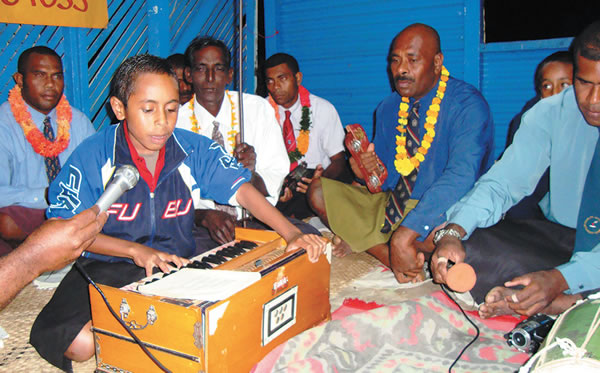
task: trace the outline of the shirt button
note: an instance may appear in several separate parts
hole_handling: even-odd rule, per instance
[[[425,226],[424,227],[425,230],[429,230],[431,228],[427,225]]]
[[[36,197],[34,197],[34,201],[38,201],[38,198]]]
[[[584,287],[584,285],[579,285],[579,289],[583,289]]]

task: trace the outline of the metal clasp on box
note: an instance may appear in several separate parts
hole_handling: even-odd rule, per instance
[[[142,325],[138,324],[135,320],[129,321],[125,321],[128,317],[131,309],[127,302],[125,298],[123,298],[120,305],[120,309],[121,319],[125,322],[127,326],[134,330],[138,330],[145,329],[147,326],[152,325],[156,322],[157,318],[157,314],[155,309],[153,305],[150,305],[149,309],[147,310],[146,315],[147,319],[146,324]]]

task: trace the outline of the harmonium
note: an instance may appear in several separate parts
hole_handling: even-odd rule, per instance
[[[285,241],[274,232],[241,228],[236,228],[236,240],[193,258],[190,265],[166,274],[158,273],[121,288],[98,285],[114,310],[113,316],[99,293],[90,284],[90,296],[94,337],[96,349],[97,372],[159,372],[163,371],[140,347],[115,317],[120,317],[133,331],[142,343],[166,369],[172,372],[247,372],[269,352],[281,343],[303,331],[330,319],[329,287],[331,248],[314,263],[310,262],[304,248],[285,253]],[[203,280],[203,290],[197,290],[190,278]],[[196,294],[186,299],[186,291]]]

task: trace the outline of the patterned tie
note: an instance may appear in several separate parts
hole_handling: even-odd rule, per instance
[[[219,129],[219,125],[221,124],[217,121],[213,121],[213,123],[212,140],[216,142],[224,148],[225,148],[223,135],[221,133]]]
[[[381,230],[382,233],[388,233],[394,224],[399,222],[405,217],[405,208],[406,202],[410,199],[419,168],[415,168],[412,173],[406,176],[401,176],[395,188],[390,195],[386,205],[384,226]],[[408,122],[406,134],[406,148],[409,157],[413,157],[420,145],[419,136],[419,116],[418,112],[420,103],[415,101],[408,116]]]
[[[47,176],[49,184],[51,184],[61,170],[61,165],[57,155],[53,157],[45,157],[45,163]],[[50,118],[48,116],[43,120],[44,128],[43,132],[46,139],[54,143],[55,138],[53,130],[51,125]]]
[[[217,121],[213,121],[212,140],[219,144],[226,151],[224,144],[224,140],[223,136],[220,131],[219,128],[220,123]],[[235,207],[229,205],[225,205],[215,202],[215,206],[217,210],[226,212],[236,218],[237,218],[237,213]]]
[[[291,113],[288,109],[285,112],[285,119],[283,125],[283,136],[287,152],[289,153],[296,149],[296,141],[292,124],[290,119]],[[294,170],[298,164],[297,160],[290,165],[290,171]]]

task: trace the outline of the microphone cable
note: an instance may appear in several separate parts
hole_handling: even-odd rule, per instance
[[[463,309],[457,301],[452,297],[448,291],[448,288],[443,284],[439,284],[442,290],[452,301],[459,309],[462,313],[466,319],[476,330],[476,334],[472,340],[461,350],[459,354],[453,362],[448,369],[448,372],[451,373],[451,370],[454,366],[459,360],[466,350],[478,339],[480,335],[480,331],[476,324],[471,320]]]
[[[166,368],[148,349],[139,338],[116,313],[110,304],[102,291],[90,277],[81,264],[77,261],[75,261],[75,265],[80,272],[91,285],[98,291],[102,298],[104,302],[107,306],[110,312],[113,316],[129,334],[140,347],[143,351],[163,372],[168,373],[172,372]]]

